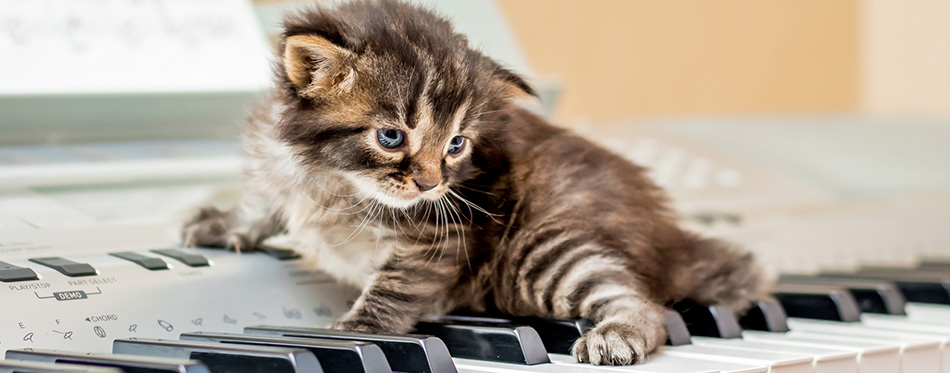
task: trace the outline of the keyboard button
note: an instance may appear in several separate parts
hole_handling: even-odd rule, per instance
[[[836,278],[814,276],[784,275],[779,278],[779,283],[800,284],[810,284],[841,287],[847,289],[855,299],[862,313],[874,313],[900,315],[904,314],[905,301],[900,291],[892,282],[884,280]]]
[[[211,371],[238,372],[282,373],[312,372],[323,373],[322,367],[314,354],[306,349],[226,344],[207,342],[128,338],[113,341],[113,353],[121,354],[197,360],[208,366]]]
[[[202,255],[187,253],[183,251],[175,249],[153,249],[151,252],[172,258],[191,267],[202,267],[209,266],[210,262]]]
[[[20,350],[9,350],[6,354],[6,359],[38,362],[55,363],[64,363],[112,367],[133,371],[205,373],[209,372],[207,366],[195,360],[137,356],[114,354],[91,354],[69,351],[34,349],[24,349]]]
[[[28,259],[31,261],[53,269],[67,276],[72,277],[93,276],[97,275],[97,271],[90,265],[86,263],[80,263],[59,257],[47,257],[43,258],[34,258]]]
[[[924,259],[918,266],[919,269],[930,271],[941,271],[950,272],[950,261],[943,259]]]
[[[687,326],[681,315],[675,311],[667,311],[665,318],[665,326],[668,337],[665,344],[669,346],[676,346],[690,344],[691,342],[691,335]]]
[[[741,328],[748,330],[755,330],[773,332],[784,332],[788,331],[785,311],[777,301],[769,300],[754,302],[752,306],[739,321]]]
[[[531,365],[549,362],[546,350],[538,334],[533,328],[524,326],[474,322],[448,321],[444,322],[421,322],[415,325],[416,333],[433,335],[443,340],[453,357]]]
[[[149,270],[165,270],[169,269],[168,264],[161,258],[145,256],[131,251],[126,251],[124,252],[119,252],[109,253],[109,255],[130,261],[143,267]]]
[[[780,302],[788,317],[796,317],[847,322],[858,322],[860,317],[860,311],[854,299],[848,290],[838,287],[811,285],[784,284],[780,283],[774,287],[772,295]]]
[[[380,348],[374,344],[366,342],[348,341],[293,337],[270,336],[221,333],[197,332],[193,333],[182,333],[179,339],[184,340],[282,347],[307,349],[316,356],[325,372],[330,373],[389,373],[393,371],[387,361],[385,356]]]
[[[278,248],[274,247],[267,246],[263,246],[255,249],[264,253],[269,256],[282,261],[299,259],[303,256],[291,249]]]
[[[49,363],[26,361],[4,360],[0,360],[0,372],[7,373],[17,372],[42,373],[123,373],[124,371],[118,368],[112,367],[92,366],[86,365],[55,363]]]
[[[24,267],[20,267],[4,262],[0,261],[0,282],[10,282],[27,281],[38,280],[38,276],[32,269]]]
[[[288,337],[315,338],[367,342],[377,345],[385,355],[389,364],[394,371],[405,372],[454,373],[456,370],[448,350],[443,341],[435,337],[423,335],[401,335],[357,333],[325,329],[298,327],[254,326],[244,328],[244,334],[273,335]]]
[[[692,336],[705,336],[719,338],[739,338],[741,335],[741,329],[733,311],[727,307],[702,305],[689,300],[685,300],[676,303],[673,307],[682,317],[688,328],[689,332]]]

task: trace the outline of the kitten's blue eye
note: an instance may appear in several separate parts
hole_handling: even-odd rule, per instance
[[[384,148],[389,149],[393,149],[397,148],[403,144],[405,139],[405,135],[403,131],[396,129],[377,129],[377,139],[380,145]]]
[[[454,136],[450,141],[448,149],[448,153],[454,155],[461,153],[464,148],[467,138],[460,136]]]

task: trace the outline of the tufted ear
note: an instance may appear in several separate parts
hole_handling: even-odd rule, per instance
[[[496,64],[495,69],[494,76],[504,84],[506,85],[510,93],[513,98],[538,98],[538,95],[534,88],[522,77]]]
[[[283,65],[288,79],[296,87],[299,94],[306,97],[313,97],[322,90],[333,87],[342,92],[351,88],[356,78],[356,72],[348,63],[353,58],[353,53],[319,36],[313,35],[294,35],[286,38],[283,56]]]

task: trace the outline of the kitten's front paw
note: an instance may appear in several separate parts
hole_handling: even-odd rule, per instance
[[[185,246],[220,247],[239,252],[251,249],[253,245],[246,233],[233,230],[227,214],[212,206],[206,206],[197,211],[192,217],[186,220],[181,230],[182,241]]]
[[[597,365],[628,365],[640,362],[655,348],[645,337],[643,333],[634,325],[617,322],[608,322],[598,325],[576,341],[572,349],[573,354],[579,362]]]
[[[377,326],[362,322],[358,321],[339,321],[329,324],[328,326],[329,329],[366,333],[375,333],[388,332],[381,329]]]

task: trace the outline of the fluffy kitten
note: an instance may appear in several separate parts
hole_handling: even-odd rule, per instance
[[[741,308],[760,293],[760,278],[751,256],[720,242],[680,230],[661,190],[648,180],[643,169],[596,145],[509,103],[511,98],[535,93],[524,80],[468,46],[467,38],[454,32],[450,24],[427,10],[394,1],[348,3],[337,8],[307,11],[286,21],[273,95],[249,120],[244,138],[247,177],[244,199],[237,208],[223,212],[207,206],[186,223],[182,233],[185,244],[248,249],[274,234],[286,232],[296,237],[304,251],[310,251],[317,266],[344,281],[364,288],[361,297],[333,328],[374,332],[408,332],[422,315],[461,309],[478,312],[494,309],[511,315],[593,319],[597,325],[573,347],[577,359],[598,364],[630,364],[638,361],[665,341],[664,305],[683,298]]]

